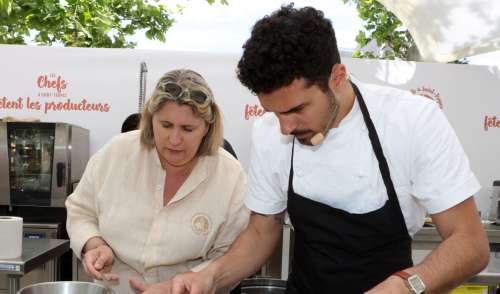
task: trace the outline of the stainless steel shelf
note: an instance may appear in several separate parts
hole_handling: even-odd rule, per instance
[[[22,275],[52,259],[59,256],[69,250],[69,240],[55,239],[30,239],[24,238],[23,241],[22,257],[11,259],[0,259],[0,273],[11,275]]]
[[[9,294],[15,294],[18,290],[20,286],[20,278],[24,275],[49,261],[54,259],[69,250],[69,240],[55,239],[32,239],[24,238],[23,241],[22,256],[17,258],[9,259],[0,259],[0,274],[6,274],[7,276],[9,288]]]
[[[468,280],[467,281],[468,284],[479,284],[484,285],[495,286],[500,285],[500,273],[481,273],[473,277]]]

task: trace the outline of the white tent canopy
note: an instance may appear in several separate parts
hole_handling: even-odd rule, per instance
[[[439,62],[447,62],[474,55],[500,50],[500,0],[379,0],[387,9],[395,14],[409,31],[414,39],[424,61]]]

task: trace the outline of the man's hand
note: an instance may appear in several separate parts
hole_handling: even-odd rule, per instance
[[[132,288],[139,293],[148,294],[171,294],[172,292],[172,280],[167,281],[159,283],[151,284],[144,283],[140,282],[134,278],[130,278],[129,283]]]
[[[212,279],[208,273],[198,272],[199,273],[189,272],[175,276],[172,280],[153,284],[142,283],[133,278],[128,279],[132,288],[142,294],[213,294],[216,290]]]
[[[116,281],[119,279],[118,275],[111,273],[111,268],[113,263],[114,257],[113,251],[111,249],[108,245],[100,245],[97,247],[89,250],[84,254],[82,259],[82,263],[87,274],[88,274],[93,278],[99,280]]]
[[[410,294],[410,292],[408,288],[405,284],[404,280],[399,277],[393,276],[391,275],[385,280],[370,290],[364,293],[367,294]]]
[[[215,285],[213,277],[210,272],[206,270],[203,270],[199,272],[189,272],[175,276],[172,280],[172,294],[214,294],[216,290],[216,285]]]

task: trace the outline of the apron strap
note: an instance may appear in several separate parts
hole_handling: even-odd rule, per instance
[[[364,120],[369,132],[368,133],[371,144],[379,164],[379,168],[385,185],[389,200],[400,213],[397,214],[400,219],[400,223],[404,225],[404,231],[408,232],[406,224],[397,196],[390,174],[389,166],[386,159],[376,130],[364,100],[361,93],[358,88],[355,84],[351,82],[353,88],[357,98],[358,102],[363,115]]]

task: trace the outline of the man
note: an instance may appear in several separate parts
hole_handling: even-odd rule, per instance
[[[295,233],[293,265],[287,288],[287,294],[344,293],[441,293],[451,290],[486,266],[489,258],[489,246],[472,196],[480,187],[470,168],[465,154],[453,130],[435,103],[405,91],[349,81],[345,65],[341,64],[333,28],[321,12],[312,8],[295,9],[291,4],[256,22],[238,65],[238,76],[241,82],[257,95],[267,113],[254,126],[249,173],[249,190],[245,204],[253,211],[248,228],[241,234],[226,254],[198,273],[185,273],[161,285],[135,285],[147,293],[214,293],[215,289],[228,286],[254,273],[270,256],[279,239],[285,210],[289,214]],[[422,227],[426,213],[430,214],[443,240],[420,264],[414,265],[411,258],[411,237]]]

